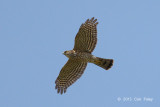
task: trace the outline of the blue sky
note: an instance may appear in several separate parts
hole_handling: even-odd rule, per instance
[[[160,21],[160,0],[62,0],[1,0],[0,3],[0,106],[3,107],[128,107],[160,107],[160,87],[159,83],[160,79]],[[63,51],[72,49],[74,45],[74,39],[81,24],[93,16],[98,19],[98,42],[93,54],[100,57],[114,59],[114,64],[112,68],[107,71],[93,64],[89,64],[81,78],[74,84],[68,88],[67,93],[63,95],[57,94],[55,88],[55,81],[61,69],[68,59],[62,53]],[[144,97],[153,99],[153,101],[143,101]],[[132,101],[123,101],[128,97]],[[142,101],[134,101],[138,98],[142,98]],[[121,97],[121,102],[116,99]]]

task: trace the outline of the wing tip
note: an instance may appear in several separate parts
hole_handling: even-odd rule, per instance
[[[87,23],[94,23],[92,24],[97,25],[98,24],[97,19],[96,20],[93,16],[91,19],[87,19],[85,23],[89,24]]]
[[[62,86],[60,86],[56,84],[55,88],[57,91],[57,93],[63,95],[61,94],[66,93],[67,89],[66,87]]]

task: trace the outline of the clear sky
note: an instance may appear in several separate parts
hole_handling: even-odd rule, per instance
[[[0,3],[0,107],[160,107],[160,25],[160,0],[1,0]],[[112,68],[107,71],[93,64],[88,64],[87,68],[82,76],[78,81],[68,88],[66,94],[60,95],[55,89],[55,81],[61,69],[68,59],[62,53],[63,51],[72,49],[74,45],[74,39],[79,29],[80,25],[86,21],[86,19],[94,17],[97,18],[99,23],[97,28],[98,30],[98,42],[93,54],[100,57],[114,59],[114,64]],[[143,98],[149,98],[153,100],[147,101]],[[141,102],[136,100],[141,99]]]

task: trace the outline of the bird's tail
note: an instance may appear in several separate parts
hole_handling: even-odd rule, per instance
[[[113,63],[113,59],[107,59],[96,57],[93,62],[95,64],[107,70],[112,67]]]

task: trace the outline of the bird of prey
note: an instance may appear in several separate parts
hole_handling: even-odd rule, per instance
[[[81,77],[87,65],[87,63],[93,63],[107,70],[113,65],[113,59],[108,59],[96,57],[97,56],[92,55],[92,51],[93,51],[96,45],[97,41],[97,23],[98,25],[97,19],[94,19],[94,17],[90,19],[85,20],[87,21],[81,25],[77,34],[75,38],[75,44],[73,50],[66,51],[63,53],[66,57],[70,58],[69,59],[65,65],[64,65],[59,74],[55,82],[56,86],[55,87],[57,90],[57,92],[62,94],[66,92],[67,88],[71,85],[78,79]]]

